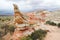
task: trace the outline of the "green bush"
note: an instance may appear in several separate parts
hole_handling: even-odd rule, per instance
[[[46,31],[42,30],[39,30],[35,31],[35,32],[31,34],[31,38],[34,40],[38,40],[36,39],[42,40],[43,38],[43,36],[44,38],[47,33]]]
[[[45,30],[38,30],[36,31],[27,37],[21,39],[24,40],[35,40],[40,39],[38,40],[43,40],[47,33]]]
[[[52,22],[51,21],[50,25],[56,26],[56,23]]]
[[[16,28],[12,25],[10,25],[8,29],[11,35],[12,33],[13,35],[13,33],[15,29]]]
[[[58,26],[59,29],[60,27],[60,23],[56,24],[56,23],[50,21],[46,21],[46,25],[47,24],[54,26]]]
[[[53,26],[56,26],[57,24],[53,22],[49,21],[45,21],[47,22],[45,23]]]
[[[60,28],[60,24],[59,22],[57,26]]]
[[[4,29],[4,34],[6,35],[8,31],[9,26],[6,24],[5,24],[0,28],[3,29]]]
[[[0,31],[0,37],[2,37],[2,31]]]
[[[0,31],[0,39],[5,35],[3,31]]]
[[[12,19],[9,18],[4,19],[10,21]]]
[[[32,38],[30,37],[24,37],[19,40],[32,40]]]
[[[16,28],[12,25],[2,24],[4,25],[0,26],[0,28],[3,32],[5,36],[8,32],[13,33],[15,29]]]
[[[1,21],[1,17],[0,19]]]
[[[46,24],[50,24],[51,22],[50,21],[46,21]]]
[[[15,28],[13,25],[10,25],[8,29],[9,29],[10,32],[14,32]]]
[[[2,19],[3,22],[6,20]]]

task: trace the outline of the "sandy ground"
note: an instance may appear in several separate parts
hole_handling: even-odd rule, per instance
[[[50,32],[48,32],[45,38],[45,40],[60,40],[60,28],[54,27],[56,26],[51,26],[47,25],[47,26],[50,30]]]
[[[45,25],[41,25],[41,27],[36,27],[36,29],[41,29],[39,28],[44,29],[49,30],[49,31],[46,36],[45,39],[46,40],[60,40],[60,28],[58,28],[55,26]],[[10,39],[10,37],[11,37],[9,33],[5,36],[4,35],[5,40]],[[8,36],[9,34],[9,38]]]

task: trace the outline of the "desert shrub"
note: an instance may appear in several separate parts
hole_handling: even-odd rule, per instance
[[[60,29],[60,23],[59,23],[57,25]]]
[[[50,25],[56,26],[56,23],[52,22],[51,21]]]
[[[2,38],[4,35],[2,31],[1,30],[0,33],[0,40],[5,40]]]
[[[42,40],[43,38],[43,36],[44,38],[47,32],[43,30],[38,30],[36,31],[35,32],[31,34],[31,38],[34,40],[38,40],[36,39]]]
[[[3,21],[8,21],[6,20],[10,21],[12,19],[10,17],[6,17],[2,16],[4,17],[0,17],[0,21],[5,22]]]
[[[9,18],[4,19],[10,21],[10,18]]]
[[[47,33],[45,30],[38,30],[36,31],[27,37],[22,38],[22,40],[35,40],[40,39],[38,40],[43,40]]]
[[[0,28],[3,29],[4,29],[5,36],[7,34],[9,26],[6,24],[5,24]]]
[[[2,19],[3,22],[6,20]]]
[[[57,24],[53,22],[49,21],[45,21],[47,22],[45,23],[53,26],[56,26]]]
[[[0,19],[1,21],[1,17]]]
[[[2,37],[2,31],[0,31],[0,37]]]
[[[24,37],[19,40],[32,40],[32,38],[30,37]]]
[[[46,24],[50,24],[50,21],[46,21]]]
[[[14,32],[15,28],[13,25],[10,25],[4,24],[0,27],[3,31],[4,35],[6,35],[9,31],[10,33]]]
[[[12,25],[9,25],[9,28],[8,29],[10,33],[13,33],[15,29],[16,28]]]

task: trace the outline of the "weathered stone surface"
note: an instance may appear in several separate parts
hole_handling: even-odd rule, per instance
[[[14,5],[14,15],[15,19],[14,17],[14,22],[20,24],[24,23],[24,18],[22,14],[19,10],[16,4],[12,4]]]

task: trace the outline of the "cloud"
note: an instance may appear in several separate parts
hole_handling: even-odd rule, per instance
[[[13,4],[6,2],[8,1],[2,0],[0,2],[0,9],[2,9],[7,10],[8,8],[8,10],[12,8],[11,4],[12,5]]]
[[[60,0],[3,0],[0,4],[1,7],[2,7],[1,5],[2,5],[2,2],[4,2],[6,4],[2,6],[5,6],[5,9],[7,9],[8,7],[11,7],[11,9],[13,9],[13,7],[11,7],[12,5],[11,4],[17,4],[19,6],[19,8],[21,11],[31,11],[36,9],[57,9],[57,8],[60,8]],[[10,6],[9,6],[10,5]],[[4,9],[4,8],[3,8]]]
[[[0,15],[7,14],[7,13],[10,14],[12,13],[13,15],[13,8],[12,4],[4,0],[0,0]]]
[[[14,1],[18,2],[16,1],[22,1],[20,0],[5,0],[7,1],[11,1],[16,2]]]

